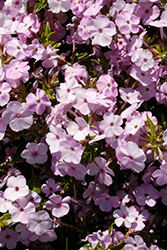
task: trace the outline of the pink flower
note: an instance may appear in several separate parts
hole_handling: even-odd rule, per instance
[[[27,227],[29,231],[33,232],[38,235],[41,235],[45,233],[49,229],[52,227],[52,220],[51,220],[49,215],[46,211],[40,210],[41,211],[30,213],[28,216],[28,220]]]
[[[49,7],[52,12],[55,13],[59,13],[60,11],[65,12],[69,10],[71,6],[71,1],[69,0],[60,0],[62,1],[58,0],[48,0]]]
[[[46,209],[49,209],[47,210],[52,211],[52,215],[56,217],[57,218],[63,217],[64,216],[69,212],[70,208],[68,203],[70,202],[70,197],[68,196],[62,199],[63,198],[59,195],[53,194],[49,197],[50,201],[45,202]]]
[[[78,141],[84,140],[88,134],[90,130],[89,126],[85,120],[81,117],[76,117],[75,120],[77,123],[76,123],[72,121],[71,121],[67,124],[67,128],[66,128],[68,133],[73,136],[74,139]]]
[[[92,163],[89,163],[87,166],[87,173],[90,175],[97,175],[95,174],[99,173],[98,177],[98,181],[102,184],[104,184],[108,186],[112,184],[112,179],[110,175],[113,175],[114,177],[114,172],[107,166],[107,162],[104,158],[100,157],[96,157],[95,160],[96,164]]]
[[[28,163],[30,164],[34,164],[36,163],[41,164],[47,161],[48,156],[47,155],[47,147],[46,145],[42,143],[37,143],[39,144],[32,142],[31,144],[30,142],[26,145],[26,149],[21,153],[21,157],[25,158]]]
[[[8,200],[14,201],[19,198],[22,197],[26,196],[29,192],[29,188],[26,184],[26,180],[24,176],[22,175],[18,175],[17,177],[11,176],[8,178],[7,183],[7,188],[4,192],[4,197]]]
[[[119,90],[121,98],[126,102],[131,103],[129,104],[134,104],[136,101],[136,103],[141,101],[142,99],[142,97],[139,91],[136,90],[131,88],[130,87],[125,89],[126,88],[120,87]]]
[[[92,40],[92,44],[95,45],[95,44],[103,46],[108,46],[112,42],[112,38],[116,33],[116,28],[114,23],[108,19],[108,17],[104,15],[98,15],[94,20],[93,18],[89,19],[89,20],[87,24],[87,28],[89,35],[89,36]]]
[[[26,103],[21,103],[16,101],[12,101],[8,103],[7,108],[2,114],[2,118],[5,123],[9,124],[9,125],[12,130],[16,132],[26,129],[30,128],[33,123],[33,117],[31,113],[28,108],[28,104]]]
[[[16,222],[20,222],[24,224],[27,224],[28,222],[28,215],[33,212],[35,212],[35,206],[32,202],[28,202],[28,200],[26,198],[22,197],[23,198],[18,198],[16,202],[18,203],[14,203],[10,206],[9,211],[10,215],[11,213],[11,217],[12,221]]]
[[[1,190],[0,192],[0,212],[3,213],[7,212],[7,211],[9,208],[11,204],[11,201],[7,200],[4,196],[4,194]]]
[[[5,105],[9,102],[10,98],[10,97],[9,93],[11,89],[10,85],[6,82],[2,82],[4,83],[0,84],[0,106],[4,106]]]
[[[70,176],[72,176],[76,178],[78,180],[83,180],[87,172],[87,170],[84,165],[80,164],[81,163],[76,164],[72,162],[70,163],[66,162],[62,162],[58,164],[57,167],[60,173],[64,176],[66,174]]]
[[[64,141],[61,141],[60,143],[60,147],[63,149],[61,153],[62,157],[63,160],[69,163],[72,162],[76,164],[80,163],[81,157],[83,153],[84,150],[81,144],[75,140],[71,137],[66,137],[68,138]]]
[[[125,238],[125,243],[126,243],[124,247],[124,250],[149,250],[149,249],[146,245],[141,236],[137,235],[135,235],[134,238],[130,236],[126,239]]]
[[[162,164],[160,167],[161,168],[156,170],[152,173],[152,177],[156,178],[156,181],[157,185],[161,186],[165,184],[167,184],[167,163]]]
[[[41,187],[41,192],[42,190],[43,194],[44,192],[46,197],[50,195],[50,193],[56,192],[58,191],[62,191],[62,189],[60,185],[56,183],[55,184],[55,180],[51,178],[50,178],[45,182],[48,184],[43,184]]]
[[[133,33],[137,33],[139,30],[139,26],[140,18],[128,11],[123,11],[119,14],[118,14],[115,21],[121,33],[127,35],[131,33],[131,32]]]
[[[46,106],[51,106],[51,104],[50,100],[48,96],[46,96],[46,92],[42,89],[37,88],[36,90],[36,94],[34,95],[33,93],[29,93],[26,98],[26,102],[27,102],[29,106],[29,110],[32,112],[36,112],[39,115],[43,114],[43,113],[45,110]]]
[[[159,192],[156,188],[155,190],[151,184],[147,184],[143,183],[142,185],[135,188],[133,192],[133,194],[135,197],[138,204],[142,206],[147,205],[151,207],[155,206],[156,202],[156,198],[157,200],[160,196]]]
[[[119,227],[123,225],[127,228],[131,228],[131,224],[135,221],[135,215],[132,213],[130,213],[129,208],[125,206],[121,206],[120,209],[118,209],[113,212],[113,216],[115,219],[115,224]]]
[[[20,240],[20,237],[18,233],[11,229],[8,228],[4,229],[4,230],[0,232],[0,246],[2,247],[6,246],[8,250],[9,249],[15,249],[18,241]]]
[[[117,196],[111,196],[106,193],[102,193],[101,195],[100,193],[99,199],[98,197],[95,201],[95,205],[99,205],[100,210],[102,210],[104,212],[110,212],[112,209],[112,207],[118,207],[119,205],[118,199]]]
[[[12,79],[16,80],[22,77],[30,68],[29,64],[28,66],[28,61],[23,61],[25,62],[15,59],[14,59],[10,61],[9,65],[7,65],[6,72],[6,78],[8,79]]]
[[[136,143],[131,141],[125,142],[126,141],[121,141],[121,143],[116,149],[116,155],[119,162],[119,163],[123,169],[125,169],[129,168],[135,172],[141,172],[145,167],[146,156],[145,155],[142,149],[140,149]]]
[[[92,247],[93,248],[95,249],[99,242],[103,249],[107,249],[111,242],[111,238],[108,234],[108,233],[107,229],[105,232],[101,232],[101,231],[100,229],[97,233],[89,234],[86,238],[90,243]]]

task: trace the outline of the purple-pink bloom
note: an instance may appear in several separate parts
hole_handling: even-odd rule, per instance
[[[103,232],[101,232],[101,230],[98,231],[92,234],[89,234],[86,238],[93,248],[97,248],[96,247],[98,244],[99,242],[100,244],[101,245],[103,249],[107,249],[111,242],[111,238],[108,234],[108,230],[107,230]]]
[[[87,24],[87,28],[89,36],[92,40],[92,44],[95,45],[95,44],[103,46],[108,46],[112,42],[112,38],[116,33],[116,28],[114,23],[108,19],[108,17],[104,15],[98,15],[94,20],[93,18],[89,19],[89,20]]]
[[[100,210],[102,210],[104,212],[110,212],[112,209],[113,206],[115,208],[119,206],[119,204],[118,197],[116,196],[111,196],[106,193],[102,193],[101,195],[100,193],[99,199],[98,197],[95,201],[95,205],[99,205]]]
[[[12,130],[16,132],[26,129],[30,128],[33,123],[33,117],[31,112],[29,111],[27,103],[21,103],[16,101],[12,101],[8,103],[7,108],[2,114],[2,118],[5,123],[9,125]]]
[[[104,158],[100,157],[96,157],[95,160],[96,164],[92,163],[89,163],[87,166],[87,173],[90,175],[97,175],[95,174],[99,173],[98,177],[98,181],[102,184],[104,184],[108,186],[112,184],[112,179],[110,175],[114,176],[114,174],[113,170],[112,170],[107,166],[107,162]]]
[[[121,206],[120,209],[116,209],[113,213],[113,217],[115,218],[115,224],[119,227],[123,225],[127,228],[131,228],[132,223],[135,221],[135,217],[134,213],[130,212],[129,208],[126,206]]]
[[[70,202],[70,198],[71,197],[67,196],[66,197],[62,199],[63,198],[59,195],[53,194],[49,197],[50,201],[46,201],[45,205],[47,210],[52,211],[52,215],[57,218],[63,217],[64,216],[69,212],[70,208],[68,203]]]
[[[40,210],[41,211],[30,213],[28,216],[28,220],[27,227],[29,231],[33,232],[38,235],[41,235],[45,233],[49,229],[52,227],[52,221],[49,215],[46,211]]]
[[[41,191],[46,194],[45,195],[47,198],[50,194],[51,193],[57,192],[58,191],[62,191],[62,187],[57,183],[55,183],[55,180],[51,178],[49,178],[46,182],[46,184],[43,184],[41,187]]]
[[[11,229],[7,228],[3,230],[0,233],[0,246],[2,247],[6,246],[8,250],[9,249],[15,249],[18,241],[20,240],[20,237],[18,233]]]
[[[138,235],[134,235],[134,239],[132,236],[129,236],[126,240],[125,238],[125,243],[126,243],[124,247],[124,250],[149,250],[142,238],[142,237]]]
[[[42,89],[37,88],[36,90],[36,94],[30,93],[28,94],[26,98],[26,102],[28,103],[28,107],[31,112],[35,112],[39,115],[43,114],[43,113],[45,110],[46,106],[51,106],[51,104],[50,100],[48,96],[46,96],[46,92]]]
[[[156,180],[157,185],[161,186],[165,184],[167,184],[167,163],[162,164],[160,167],[161,168],[156,170],[152,173],[152,177],[157,179]]]
[[[135,197],[138,204],[142,206],[147,205],[151,207],[155,206],[156,202],[156,201],[160,196],[159,191],[157,189],[153,188],[154,187],[150,184],[147,184],[143,183],[142,185],[135,188],[133,192],[133,194]]]
[[[146,156],[143,151],[144,150],[140,149],[136,143],[131,141],[125,142],[127,141],[121,141],[120,145],[116,148],[116,155],[120,165],[122,169],[126,169],[128,168],[138,173],[142,171],[145,167]]]
[[[25,196],[29,193],[29,188],[26,184],[26,180],[24,176],[22,175],[18,175],[17,177],[11,176],[8,178],[7,183],[7,188],[4,192],[4,197],[9,200],[14,201],[19,198]]]
[[[9,84],[10,83],[4,82],[0,84],[0,106],[4,106],[5,105],[9,102],[10,98],[9,91],[10,93],[11,88]]]
[[[20,60],[14,59],[13,60],[12,59],[8,65],[7,64],[6,73],[6,78],[9,79],[13,79],[15,80],[21,78],[25,73],[26,72],[30,69],[30,67],[28,64],[27,66],[28,62],[29,61],[24,61],[24,62]]]
[[[21,157],[26,159],[26,161],[30,164],[34,164],[36,163],[41,164],[47,161],[48,156],[47,155],[47,147],[46,145],[42,143],[38,143],[38,144],[33,142],[29,142],[26,146],[26,149],[21,153]]]

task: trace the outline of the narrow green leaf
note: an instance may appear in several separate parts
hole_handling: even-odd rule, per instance
[[[31,174],[32,176],[29,182],[28,183],[29,186],[31,190],[32,190],[38,193],[39,195],[41,192],[40,184],[37,177],[34,172],[32,165],[31,167]]]
[[[33,13],[35,14],[39,12],[41,10],[47,6],[47,4],[42,2],[37,2],[34,9]]]
[[[108,249],[118,250],[122,250],[125,244],[124,245],[124,240],[122,241],[117,245],[113,245],[108,247]]]
[[[154,124],[151,120],[147,114],[147,122],[153,136],[154,135],[155,135],[156,124],[155,126]]]

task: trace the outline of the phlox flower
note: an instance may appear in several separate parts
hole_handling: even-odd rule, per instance
[[[139,30],[139,26],[140,18],[128,11],[122,11],[121,13],[117,15],[115,22],[117,25],[120,31],[120,33],[127,35],[131,33],[131,32],[133,33],[137,33]]]
[[[95,174],[99,173],[98,177],[98,181],[102,184],[104,184],[108,186],[112,184],[112,179],[110,175],[114,176],[114,172],[107,166],[107,162],[104,158],[100,157],[96,157],[95,160],[96,164],[92,163],[89,163],[87,166],[87,173],[90,175],[97,175]]]
[[[60,147],[63,149],[61,153],[62,158],[64,161],[69,163],[72,162],[75,164],[81,163],[80,162],[84,149],[80,143],[73,139],[73,137],[67,137],[65,141],[61,141],[60,143]]]
[[[20,239],[20,237],[18,233],[11,229],[7,228],[3,230],[0,233],[0,246],[2,247],[6,246],[8,250],[9,249],[15,249],[17,245],[17,243]]]
[[[142,99],[142,97],[139,91],[136,90],[129,87],[130,88],[125,88],[121,87],[119,88],[120,96],[124,101],[130,103],[128,104],[132,104],[136,102],[140,102]]]
[[[142,49],[139,54],[139,57],[135,62],[136,65],[141,68],[141,70],[145,72],[145,71],[149,70],[149,69],[154,67],[154,63],[153,54],[151,52],[144,49]]]
[[[25,13],[21,15],[17,29],[17,32],[25,35],[28,37],[32,37],[32,33],[37,33],[39,31],[40,23],[37,15],[32,13],[31,13],[27,15],[26,12]]]
[[[99,231],[92,233],[94,234],[90,234],[86,237],[86,241],[87,239],[89,243],[90,241],[90,243],[92,247],[92,248],[96,248],[96,247],[100,242],[100,246],[101,245],[103,249],[107,249],[111,242],[111,238],[108,234],[108,230],[107,230],[103,232],[102,233],[100,229]]]
[[[55,153],[59,151],[60,149],[60,142],[65,141],[66,139],[66,133],[64,129],[62,129],[58,124],[57,126],[51,125],[50,128],[50,132],[46,134],[46,139],[45,139],[48,145],[49,145],[49,150],[50,148],[51,153]]]
[[[31,93],[28,94],[26,98],[26,102],[27,102],[29,106],[29,109],[31,112],[35,112],[39,115],[43,114],[43,113],[45,110],[46,106],[51,106],[51,104],[50,100],[48,96],[46,96],[46,92],[42,89],[37,88],[35,94]]]
[[[41,211],[30,213],[28,216],[28,220],[27,227],[29,231],[33,232],[38,235],[42,235],[43,234],[49,229],[52,227],[52,221],[48,213],[46,212],[48,211],[39,210]]]
[[[145,125],[145,122],[142,116],[143,115],[138,115],[136,116],[129,121],[126,121],[126,125],[124,130],[125,130],[127,134],[130,134],[135,135],[139,130],[141,128]]]
[[[134,238],[131,236],[129,236],[126,240],[125,238],[125,243],[126,243],[124,247],[124,250],[149,250],[149,249],[146,245],[141,236],[137,235],[135,235]]]
[[[119,206],[118,197],[116,196],[111,196],[106,193],[102,193],[101,195],[100,193],[99,199],[98,197],[95,201],[95,205],[99,205],[100,210],[102,210],[104,212],[110,212],[112,209],[113,206],[115,208]]]
[[[113,100],[117,97],[118,93],[118,85],[114,79],[113,77],[112,77],[108,74],[104,74],[100,76],[96,83],[97,89],[109,98],[111,98]]]
[[[84,12],[83,15],[86,16],[95,16],[99,13],[101,8],[103,7],[104,3],[104,1],[102,0],[95,0],[97,1],[92,1],[92,3],[88,5],[88,3],[86,4],[87,8]]]
[[[113,135],[119,135],[123,132],[123,128],[121,126],[123,122],[122,118],[118,115],[114,115],[114,113],[112,112],[106,112],[103,117],[103,120],[100,122],[99,127],[107,137],[109,137]]]
[[[84,140],[89,133],[90,129],[90,128],[86,121],[81,117],[76,117],[75,120],[76,122],[71,121],[67,124],[67,128],[66,128],[68,133],[73,136],[74,139],[78,141]]]
[[[50,194],[51,193],[57,192],[58,191],[62,191],[62,189],[60,185],[56,183],[55,184],[55,180],[51,178],[49,178],[46,182],[46,184],[43,184],[41,187],[41,191],[46,194],[45,195],[47,198]]]
[[[4,192],[4,196],[7,200],[14,201],[21,197],[22,197],[26,196],[29,192],[29,188],[26,184],[26,180],[24,176],[22,175],[18,175],[17,177],[11,176],[8,178],[7,183],[7,188]]]
[[[16,199],[16,203],[12,203],[12,204],[9,209],[9,214],[10,212],[12,221],[16,222],[20,222],[24,224],[27,224],[28,222],[28,215],[33,212],[35,212],[35,205],[31,202],[27,202],[29,201],[25,198],[23,197]]]
[[[4,4],[5,4],[6,7],[13,6],[17,6],[17,7],[21,13],[25,12],[27,8],[27,1],[29,0],[6,0]]]
[[[114,23],[108,19],[108,17],[104,15],[98,15],[94,20],[93,18],[89,19],[89,20],[87,24],[87,28],[89,35],[89,36],[92,40],[92,44],[94,45],[109,46],[112,41],[112,36],[116,34],[116,28]]]
[[[79,26],[78,24],[78,28],[77,31],[79,36],[84,40],[88,40],[89,39],[89,35],[87,27],[87,24],[89,20],[89,17],[83,17],[81,20]]]
[[[26,159],[27,163],[31,164],[35,164],[36,163],[41,164],[47,161],[48,156],[47,155],[47,147],[46,145],[42,143],[38,143],[38,144],[33,142],[31,143],[29,142],[28,144],[27,142],[26,149],[22,151],[21,156],[21,157]]]
[[[136,143],[131,141],[125,142],[127,141],[121,141],[120,145],[116,148],[116,155],[120,165],[121,165],[121,168],[126,169],[128,168],[134,171],[134,172],[138,172],[142,171],[145,167],[145,165],[146,157],[142,149],[140,149]]]
[[[7,211],[9,208],[11,204],[11,201],[6,199],[4,196],[4,195],[3,191],[0,191],[0,212],[3,213],[7,212]]]
[[[85,9],[85,0],[72,0],[71,3],[71,9],[72,13],[78,17],[82,17],[83,13],[83,12]]]
[[[142,185],[135,188],[133,192],[133,194],[135,197],[138,204],[142,206],[147,205],[151,207],[155,206],[156,202],[156,201],[160,196],[159,192],[156,188],[155,190],[151,184],[147,184],[143,183]]]
[[[135,221],[135,215],[132,213],[130,213],[129,208],[126,206],[121,206],[120,209],[116,209],[113,213],[113,217],[115,218],[115,224],[119,227],[123,225],[127,228],[131,228],[131,224]]]
[[[56,67],[57,66],[57,62],[58,56],[55,49],[53,49],[51,45],[48,45],[46,49],[43,54],[43,58],[41,59],[44,59],[42,63],[42,66],[46,68],[50,68],[54,66]]]
[[[71,7],[71,0],[60,0],[62,1],[56,0],[48,0],[49,7],[52,12],[55,13],[59,13],[60,11],[64,12],[68,11]]]
[[[22,77],[30,68],[29,64],[28,66],[28,61],[21,61],[17,59],[13,59],[13,61],[12,59],[8,65],[7,64],[6,73],[6,77],[7,79],[11,79],[16,80]]]
[[[40,59],[42,60],[44,52],[45,52],[45,48],[44,45],[39,43],[38,39],[34,39],[31,43],[32,44],[28,45],[28,50],[31,55],[31,57],[37,60],[41,60]]]
[[[72,162],[71,163],[69,162],[62,162],[58,164],[57,167],[59,171],[63,176],[67,174],[67,175],[75,177],[78,180],[83,180],[87,172],[87,170],[84,165],[80,164],[81,163],[76,164]]]
[[[0,120],[0,139],[1,141],[4,137],[7,125],[2,119],[1,117]]]
[[[23,43],[19,40],[15,38],[12,39],[5,44],[5,49],[7,53],[11,56],[13,56],[18,59],[21,60],[25,59],[28,55],[27,47],[29,47],[24,43]]]
[[[131,206],[130,208],[129,206],[129,213],[135,214],[134,215],[134,222],[132,222],[131,227],[131,229],[134,229],[135,231],[139,231],[143,230],[145,226],[144,222],[147,221],[148,217],[149,217],[149,213],[148,210],[144,209],[145,210],[140,211],[139,207],[135,206]]]
[[[90,204],[92,198],[95,201],[99,196],[100,194],[105,192],[105,186],[97,182],[91,181],[89,184],[88,188],[84,191],[83,196],[84,200],[85,199],[87,198],[86,203],[87,205]]]
[[[155,94],[156,101],[160,103],[161,104],[165,103],[166,101],[167,103],[167,82],[162,83],[164,84],[159,85],[156,87],[157,91],[156,96]]]
[[[157,179],[156,180],[157,185],[161,186],[167,184],[167,163],[162,164],[160,167],[161,168],[156,170],[152,173],[152,177]]]
[[[10,93],[11,88],[9,84],[10,83],[4,82],[0,84],[0,106],[4,106],[5,105],[9,102],[10,98],[9,91]]]
[[[27,201],[32,203],[36,206],[34,207],[38,207],[41,200],[41,196],[39,195],[34,191],[30,191],[28,195],[27,195],[24,197],[28,200]]]
[[[53,194],[49,197],[50,201],[46,201],[45,205],[47,210],[52,211],[52,215],[57,218],[63,217],[64,216],[69,212],[70,208],[68,203],[70,202],[70,198],[71,197],[67,196],[66,197],[62,199],[63,198],[59,195]]]

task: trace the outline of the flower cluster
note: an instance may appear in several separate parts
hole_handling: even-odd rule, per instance
[[[165,0],[16,0],[0,1],[0,167],[0,248],[13,249],[19,248],[38,249],[93,249],[158,250],[166,248],[167,218],[166,212],[167,200],[167,62],[167,5]]]

